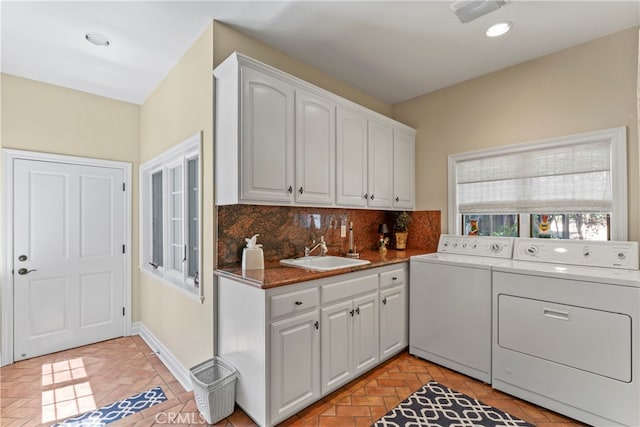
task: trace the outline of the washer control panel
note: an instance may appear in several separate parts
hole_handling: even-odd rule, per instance
[[[439,241],[438,250],[439,253],[446,253],[468,255],[501,258],[509,259],[512,258],[514,238],[506,237],[472,236],[463,236],[442,234]]]
[[[513,260],[533,261],[597,267],[617,268],[637,270],[639,266],[638,242],[602,241],[539,239],[520,238],[515,241]]]

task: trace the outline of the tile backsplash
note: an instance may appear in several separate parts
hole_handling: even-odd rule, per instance
[[[222,266],[234,264],[240,261],[246,238],[259,233],[257,241],[262,244],[266,263],[279,261],[281,259],[303,256],[305,246],[311,246],[312,241],[319,241],[320,236],[324,236],[330,255],[345,255],[349,248],[348,227],[353,221],[354,241],[357,250],[377,249],[378,233],[379,224],[386,223],[392,232],[393,220],[393,211],[330,208],[292,207],[246,205],[217,206],[218,230],[218,254],[217,265]],[[408,249],[422,249],[426,252],[436,251],[440,230],[440,211],[410,211],[412,219],[409,230]],[[347,237],[341,237],[340,231],[343,224],[347,229]]]

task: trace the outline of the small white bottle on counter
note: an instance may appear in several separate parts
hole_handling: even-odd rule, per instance
[[[243,248],[242,261],[242,270],[251,270],[264,269],[264,258],[262,246],[261,244],[256,244],[256,241],[259,234],[257,234],[250,238],[245,238],[247,246]]]

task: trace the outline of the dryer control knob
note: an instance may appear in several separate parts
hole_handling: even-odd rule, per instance
[[[617,255],[618,259],[624,259],[626,258],[626,254],[623,252],[619,252]]]
[[[590,256],[590,251],[587,249],[586,248],[583,252],[583,256],[586,257]]]
[[[498,243],[492,243],[490,246],[490,250],[493,252],[497,253],[498,252],[502,249],[502,245]]]
[[[536,246],[532,245],[533,246],[529,246],[525,249],[525,253],[528,255],[533,256],[537,254],[538,253],[538,249]]]

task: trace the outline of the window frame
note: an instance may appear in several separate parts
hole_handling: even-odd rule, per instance
[[[611,183],[613,207],[610,217],[610,236],[612,240],[623,241],[628,240],[628,206],[627,177],[627,148],[626,127],[620,127],[528,142],[449,155],[448,160],[448,234],[463,235],[462,222],[462,216],[458,209],[458,205],[456,173],[457,162],[507,154],[528,150],[542,150],[549,148],[606,140],[609,142],[611,151]],[[519,237],[527,237],[531,226],[530,213],[519,213]]]
[[[201,255],[202,232],[201,228],[202,208],[202,131],[198,133],[144,163],[140,167],[140,264],[139,269],[193,296],[202,297],[200,278],[202,262]],[[197,230],[195,234],[197,240],[195,276],[189,276],[189,241],[189,223],[186,219],[190,213],[187,196],[188,186],[189,162],[195,159],[197,192],[195,207],[197,215]],[[153,266],[153,207],[152,176],[162,171],[162,265]],[[173,170],[180,168],[180,208],[181,222],[180,227],[183,262],[180,270],[174,269],[172,260],[173,214]]]

